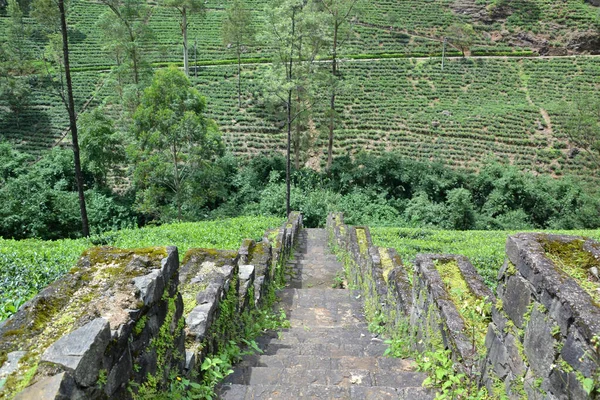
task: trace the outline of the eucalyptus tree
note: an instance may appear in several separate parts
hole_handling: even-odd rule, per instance
[[[313,81],[308,77],[315,74],[314,61],[323,48],[325,35],[323,29],[322,13],[318,13],[313,2],[302,0],[275,0],[266,11],[267,18],[264,38],[268,46],[274,50],[274,57],[273,62],[266,72],[263,80],[264,84],[264,91],[268,99],[282,106],[285,110],[285,125],[287,133],[286,150],[286,213],[290,214],[292,125],[297,118],[309,111],[312,107],[311,94]]]
[[[241,109],[241,56],[247,47],[253,43],[256,32],[252,23],[252,15],[250,9],[248,9],[242,0],[234,0],[232,4],[227,9],[227,13],[223,25],[223,40],[225,44],[232,47],[236,54],[238,67],[238,105]]]
[[[223,153],[223,145],[216,124],[205,116],[206,108],[206,101],[191,84],[183,72],[173,66],[156,72],[151,85],[145,89],[141,102],[133,117],[135,138],[136,142],[132,152],[134,169],[133,180],[138,190],[137,205],[139,210],[163,220],[170,220],[171,210],[175,205],[177,219],[182,221],[184,214],[184,206],[202,193],[194,193],[192,178],[194,173],[206,166]]]
[[[107,46],[113,53],[117,62],[118,74],[120,68],[131,69],[133,83],[138,87],[143,79],[144,73],[150,70],[149,66],[144,57],[143,45],[149,42],[152,37],[152,31],[148,24],[152,11],[144,0],[99,0],[111,10],[103,14],[98,22],[98,26],[102,29],[107,40]]]
[[[327,168],[329,170],[332,163],[332,159],[335,123],[337,113],[336,108],[336,96],[340,89],[339,79],[340,80],[338,57],[340,49],[347,41],[351,32],[351,20],[355,13],[358,0],[320,0],[320,4],[329,17],[329,34],[331,61],[331,76],[328,84],[330,93],[329,116],[329,124]]]
[[[192,13],[199,13],[203,14],[205,12],[204,1],[202,0],[164,0],[164,5],[175,9],[179,12],[181,17],[180,26],[182,37],[183,48],[184,70],[186,75],[189,76],[188,46],[187,33],[187,29],[189,24],[188,19],[188,15]]]

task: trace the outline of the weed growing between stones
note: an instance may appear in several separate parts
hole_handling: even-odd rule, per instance
[[[187,378],[171,371],[166,387],[162,390],[156,390],[156,386],[148,390],[141,390],[135,395],[136,400],[163,399],[211,399],[216,398],[215,388],[224,378],[233,372],[232,366],[241,360],[243,356],[261,352],[255,340],[259,336],[267,331],[277,331],[291,326],[283,309],[274,310],[273,306],[277,302],[276,289],[281,286],[274,284],[270,285],[260,307],[254,307],[254,287],[250,285],[247,296],[251,301],[244,312],[240,313],[236,288],[238,278],[234,278],[230,284],[230,289],[219,305],[218,317],[214,322],[205,340],[199,345],[198,354],[205,354],[202,364]]]
[[[424,386],[429,386],[439,388],[436,399],[458,399],[479,400],[490,399],[486,388],[479,388],[473,377],[463,372],[458,372],[452,359],[451,350],[439,348],[437,350],[425,352],[418,363],[418,369],[429,374],[423,383]]]
[[[596,396],[600,396],[600,335],[594,335],[591,341],[592,349],[591,355],[588,351],[582,356],[580,361],[583,361],[584,358],[589,358],[596,366],[595,370],[591,377],[584,377],[579,371],[576,378],[580,381],[585,392],[593,398]]]

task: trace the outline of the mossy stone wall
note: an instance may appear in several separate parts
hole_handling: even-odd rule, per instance
[[[486,344],[488,350],[484,380],[489,389],[498,385],[510,399],[594,399],[600,396],[600,307],[586,288],[600,290],[600,283],[592,271],[596,262],[600,267],[600,244],[580,237],[526,233],[509,237],[506,246],[507,259],[499,273],[498,299],[493,311],[493,321],[489,326]],[[581,269],[583,273],[579,274],[576,269]],[[570,273],[564,271],[568,266]]]
[[[262,242],[245,241],[238,252],[209,249],[191,249],[184,258],[184,265],[180,272],[178,252],[175,247],[129,250],[98,248],[87,250],[69,274],[45,289],[0,326],[0,399],[115,399],[148,398],[163,391],[172,377],[186,375],[193,379],[201,379],[201,365],[205,355],[214,353],[228,340],[228,336],[239,332],[244,323],[245,307],[251,309],[257,307],[274,282],[283,275],[282,270],[302,227],[302,215],[293,212],[279,230],[266,232]],[[247,290],[243,292],[239,288],[245,285]]]

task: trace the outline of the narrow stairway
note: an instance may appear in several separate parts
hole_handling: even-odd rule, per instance
[[[278,294],[281,299],[279,306],[284,308],[292,326],[279,334],[273,333],[261,338],[257,342],[264,353],[246,357],[220,387],[221,399],[404,399],[417,400],[434,398],[429,392],[421,387],[425,374],[414,372],[414,363],[407,360],[388,358],[382,356],[387,346],[368,331],[362,312],[362,303],[347,289],[333,289],[343,271],[343,266],[328,249],[326,231],[322,229],[304,229],[301,233],[295,258],[289,262],[288,288],[281,290]]]

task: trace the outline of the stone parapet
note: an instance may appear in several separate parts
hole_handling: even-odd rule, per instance
[[[291,253],[302,224],[302,215],[293,212],[280,229],[267,232],[260,243],[245,239],[237,252],[209,249],[191,249],[185,256],[180,270],[177,247],[126,250],[111,248],[93,248],[84,252],[77,265],[64,277],[43,290],[0,326],[0,398],[41,399],[130,399],[135,392],[157,393],[164,389],[173,374],[201,378],[201,365],[205,356],[219,351],[218,345],[239,330],[225,332],[227,327],[240,327],[249,311],[260,305],[265,295],[280,276],[285,261]]]
[[[128,398],[129,389],[146,381],[148,375],[155,376],[158,387],[166,381],[169,371],[183,369],[183,362],[176,356],[183,353],[184,344],[182,299],[178,291],[178,253],[176,247],[123,250],[111,248],[94,248],[86,251],[68,275],[48,287],[27,303],[0,328],[0,351],[7,359],[0,369],[1,386],[0,397],[25,399],[86,398]]]
[[[506,244],[507,259],[499,273],[498,298],[486,340],[488,351],[484,381],[488,388],[498,387],[500,381],[504,390],[511,399],[523,398],[536,399],[595,399],[600,389],[600,309],[598,301],[600,290],[597,274],[600,263],[600,244],[580,237],[526,233],[509,237]],[[572,276],[576,276],[584,282],[575,280]]]

